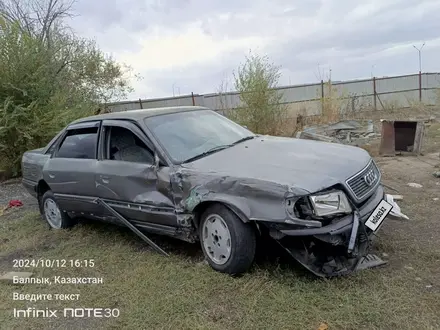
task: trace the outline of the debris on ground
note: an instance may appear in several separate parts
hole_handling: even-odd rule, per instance
[[[440,171],[435,171],[435,173],[434,171],[432,175],[437,178],[440,178]]]
[[[361,146],[369,143],[372,139],[380,137],[380,134],[374,132],[373,120],[370,120],[363,122],[355,120],[345,120],[330,124],[308,127],[302,131],[297,133],[296,138],[307,139],[346,144],[357,146]]]
[[[22,201],[18,200],[11,200],[10,202],[9,200],[8,206],[9,208],[14,207],[19,207],[23,206],[23,205]]]
[[[11,208],[24,206],[21,200],[10,200],[8,204],[0,209],[0,216],[4,214],[4,212]]]
[[[408,183],[408,186],[415,188],[422,188],[423,186],[421,184],[415,183]]]
[[[317,329],[318,330],[326,330],[328,329],[328,325],[325,323],[321,323]]]
[[[8,208],[8,206],[3,206],[5,207],[0,208],[0,215],[1,217]]]
[[[392,219],[404,219],[409,220],[409,219],[406,215],[402,213],[400,208],[398,204],[394,201],[394,199],[392,195],[386,194],[385,199],[386,197],[386,201],[392,205],[393,207],[391,210],[390,214],[389,212],[389,217]]]

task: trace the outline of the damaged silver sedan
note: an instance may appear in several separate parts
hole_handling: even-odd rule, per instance
[[[150,232],[167,235],[194,243],[200,241],[203,252],[212,268],[218,271],[233,274],[247,272],[254,260],[258,236],[267,235],[274,239],[305,267],[317,275],[326,277],[345,274],[364,268],[383,264],[379,258],[369,253],[373,238],[388,215],[399,215],[397,204],[383,190],[380,171],[368,153],[363,149],[337,144],[288,138],[257,135],[219,114],[204,107],[173,107],[112,113],[84,118],[71,123],[44,148],[25,152],[22,160],[23,184],[38,200],[42,215],[51,227],[56,229],[70,227],[80,218],[87,218],[125,225],[152,244],[142,233]]]

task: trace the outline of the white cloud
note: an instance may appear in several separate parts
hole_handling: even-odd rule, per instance
[[[181,70],[193,65],[201,65],[215,61],[221,61],[224,54],[235,51],[244,51],[252,48],[264,46],[267,42],[264,38],[256,37],[246,37],[235,39],[225,38],[222,40],[216,40],[211,36],[204,33],[199,23],[194,23],[188,25],[185,29],[178,31],[156,26],[146,35],[138,37],[138,42],[143,48],[137,52],[122,52],[118,58],[125,62],[129,63],[135,68],[140,71],[156,70],[165,69]]]
[[[77,9],[80,15],[72,21],[75,29],[85,36],[95,37],[101,48],[130,65],[146,79],[133,83],[137,91],[129,97],[138,98],[170,96],[173,90],[172,86],[176,84],[182,94],[191,92],[200,93],[214,92],[222,79],[242,62],[249,49],[256,49],[268,55],[275,63],[283,66],[282,84],[316,82],[316,73],[318,66],[331,68],[333,77],[338,80],[349,79],[370,75],[372,66],[376,74],[381,75],[413,73],[418,70],[417,54],[411,45],[427,41],[423,53],[423,71],[439,71],[437,55],[440,50],[440,40],[437,33],[440,29],[440,2],[436,0],[365,0],[361,2],[342,0],[182,0],[145,1],[141,0],[78,0]]]

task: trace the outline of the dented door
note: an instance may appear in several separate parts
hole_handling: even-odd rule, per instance
[[[108,203],[117,211],[129,220],[134,220],[172,226],[177,226],[176,217],[174,211],[174,206],[168,195],[158,191],[159,181],[153,165],[142,164],[111,160],[99,160],[96,173],[96,187],[98,196]],[[163,167],[160,171],[165,171]]]
[[[100,139],[100,155],[97,166],[95,180],[97,195],[127,219],[145,223],[150,223],[169,226],[177,226],[177,224],[174,205],[170,197],[171,195],[168,188],[170,185],[167,167],[161,167],[157,170],[154,164],[108,159],[107,153],[110,148],[108,141],[112,127],[121,127],[129,130],[150,147],[147,138],[144,134],[135,124],[125,121],[111,120],[103,121]]]

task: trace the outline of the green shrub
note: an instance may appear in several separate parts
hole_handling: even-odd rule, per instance
[[[229,112],[229,116],[234,120],[247,127],[255,133],[276,135],[279,132],[286,118],[287,111],[286,106],[282,104],[283,94],[279,91],[275,89],[281,76],[280,67],[270,62],[267,56],[261,56],[250,53],[246,58],[244,64],[242,64],[234,74],[234,87],[240,95],[241,107]]]
[[[8,7],[0,3],[0,168],[15,176],[20,175],[20,165],[23,152],[27,150],[42,147],[58,132],[72,120],[93,114],[98,110],[100,104],[123,97],[131,90],[127,79],[131,69],[116,62],[111,58],[104,55],[93,41],[77,37],[59,20],[67,15],[68,6],[62,1],[55,2],[55,7],[45,8],[50,3],[42,1],[42,6],[29,6],[24,2],[16,2],[15,5],[21,6],[20,11],[8,12]],[[32,25],[28,17],[47,17],[47,21],[32,20]],[[43,12],[37,13],[35,8]]]

